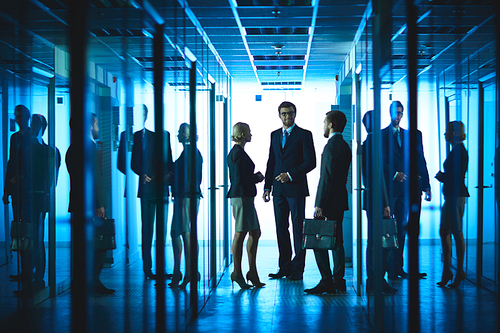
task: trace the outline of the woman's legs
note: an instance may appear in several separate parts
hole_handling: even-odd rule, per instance
[[[451,240],[450,230],[442,228],[440,228],[440,235],[443,254],[443,270],[442,277],[446,276],[450,271],[452,249]]]
[[[232,245],[232,249],[234,269],[233,270],[234,274],[238,276],[243,276],[241,266],[243,247],[243,243],[247,232],[235,232]]]
[[[247,249],[249,264],[249,271],[256,274],[257,272],[256,261],[256,257],[258,245],[258,242],[261,235],[261,231],[260,229],[257,229],[249,231],[249,237],[247,243]]]
[[[176,234],[171,234],[174,262],[174,267],[173,274],[175,275],[179,273],[180,273],[180,266],[182,251],[182,246],[181,242],[180,235]]]
[[[455,240],[456,247],[457,263],[457,277],[460,272],[464,272],[463,268],[464,262],[465,245],[463,233],[460,229],[459,231],[452,232],[453,236]],[[450,242],[451,244],[451,239]]]

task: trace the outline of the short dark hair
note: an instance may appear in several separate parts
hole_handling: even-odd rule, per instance
[[[281,108],[293,108],[293,110],[296,114],[297,110],[296,107],[293,103],[286,101],[285,101],[281,103],[278,108],[278,112],[280,112]]]
[[[343,132],[347,122],[347,119],[344,113],[340,111],[334,110],[336,111],[330,111],[326,113],[326,118],[329,123],[331,123],[333,128],[335,132]]]
[[[392,112],[397,112],[397,108],[402,108],[402,111],[404,111],[404,109],[403,105],[400,101],[396,100],[398,101],[393,101],[390,106],[390,110],[392,114]]]
[[[362,119],[362,123],[364,124],[365,128],[368,133],[372,132],[372,116],[373,112],[372,110],[368,110],[364,115]]]
[[[24,118],[24,116],[31,117],[31,113],[29,109],[25,106],[21,104],[15,106],[14,111],[19,111]]]

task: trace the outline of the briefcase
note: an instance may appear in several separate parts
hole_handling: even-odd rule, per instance
[[[96,218],[95,220],[97,225],[95,229],[95,240],[94,244],[95,248],[100,249],[111,250],[116,249],[115,230],[115,224],[114,219],[110,219],[104,218],[105,219]]]
[[[320,249],[322,250],[334,249],[336,244],[336,221],[329,220],[325,219],[304,219],[303,224],[302,249]]]
[[[399,248],[397,232],[397,223],[395,218],[393,217],[385,218],[385,216],[382,220],[382,247],[385,248]]]
[[[11,240],[10,251],[24,251],[33,250],[33,224],[28,222],[24,222],[20,220],[21,221],[11,221]]]

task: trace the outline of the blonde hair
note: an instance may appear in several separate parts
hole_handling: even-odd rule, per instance
[[[462,121],[450,121],[447,126],[453,131],[454,135],[454,137],[460,139],[458,140],[463,141],[466,139],[465,128],[465,127]]]
[[[241,122],[237,122],[233,127],[231,138],[231,140],[237,143],[240,143],[242,140],[244,132],[245,134],[245,130],[249,130],[249,125],[245,123]]]

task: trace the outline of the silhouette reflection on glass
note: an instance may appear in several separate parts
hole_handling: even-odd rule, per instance
[[[28,108],[23,105],[17,105],[14,110],[15,120],[19,127],[19,131],[12,134],[8,161],[5,175],[3,201],[6,206],[10,203],[9,196],[12,200],[13,220],[11,227],[11,250],[19,252],[21,271],[18,275],[10,275],[10,280],[21,282],[22,286],[22,290],[18,291],[14,291],[15,297],[31,297],[33,292],[32,286],[33,272],[33,248],[31,228],[32,186],[32,172],[31,129],[29,125],[31,114]]]
[[[94,216],[102,219],[106,218],[106,212],[107,202],[102,172],[102,162],[99,154],[97,142],[100,132],[98,119],[96,115],[91,112],[89,121],[90,125],[88,135],[84,135],[85,145],[90,148],[90,154],[92,170],[94,210]],[[65,160],[70,177],[70,191],[69,212],[74,213],[82,212],[83,208],[83,198],[79,197],[75,187],[77,180],[81,176],[76,173],[78,164],[83,156],[83,147],[78,145],[78,141],[73,141],[67,151]],[[105,287],[100,280],[100,274],[104,265],[107,250],[94,246],[93,253],[93,270],[91,278],[92,286],[91,292],[97,294],[113,294],[116,290]],[[76,221],[72,219],[72,223],[83,223],[83,221]],[[70,119],[70,127],[72,124],[73,119]],[[73,216],[84,215],[82,214],[74,214]]]
[[[443,255],[443,269],[441,281],[436,284],[439,286],[446,286],[448,282],[453,279],[453,274],[450,268],[452,248],[451,236],[452,234],[456,244],[457,266],[457,272],[454,281],[448,286],[456,289],[465,278],[465,273],[463,268],[464,260],[465,246],[462,221],[465,209],[466,197],[470,196],[467,188],[465,184],[465,175],[467,171],[469,157],[466,149],[462,142],[466,137],[464,124],[460,121],[452,121],[446,125],[445,140],[452,145],[452,149],[443,164],[444,173],[440,171],[436,174],[435,178],[443,184],[442,190],[445,200],[441,210],[440,233]]]
[[[172,276],[161,272],[156,272],[156,276],[152,271],[152,244],[157,201],[156,194],[156,186],[164,186],[164,196],[163,200],[165,209],[164,219],[165,233],[161,237],[166,237],[166,231],[168,211],[169,184],[173,173],[173,165],[170,140],[170,133],[164,130],[164,148],[166,152],[166,160],[163,161],[165,178],[160,180],[156,170],[157,161],[162,155],[155,147],[155,133],[145,127],[133,134],[133,144],[131,160],[131,168],[139,177],[138,195],[141,203],[141,215],[142,227],[141,231],[143,267],[144,274],[147,279],[155,279],[158,274],[162,277],[168,278]],[[148,114],[148,108],[143,104],[143,119],[145,124]]]
[[[35,268],[33,289],[35,291],[45,288],[45,283],[44,279],[46,263],[46,256],[44,242],[45,216],[49,212],[50,204],[50,190],[57,185],[61,158],[59,150],[55,147],[47,145],[42,138],[47,127],[47,122],[45,116],[38,114],[33,114],[31,126],[33,139],[32,148],[32,157],[34,166],[33,171],[33,242],[34,255],[33,262]]]
[[[172,187],[172,194],[174,198],[174,209],[171,228],[171,234],[174,258],[174,268],[172,282],[168,285],[171,287],[179,287],[183,289],[191,280],[193,276],[190,270],[191,261],[190,226],[191,218],[190,214],[192,202],[191,201],[191,188],[193,180],[196,186],[196,211],[197,213],[202,195],[200,186],[202,179],[202,167],[203,159],[199,150],[196,151],[196,160],[191,162],[190,147],[190,142],[191,132],[189,124],[184,123],[180,125],[178,132],[178,140],[183,146],[182,152],[174,164],[174,173]],[[185,276],[183,281],[180,269],[181,257],[184,246],[185,268]],[[192,179],[188,169],[189,164],[195,168],[196,175],[196,179]],[[182,284],[178,284],[182,279]],[[198,252],[195,257],[198,258]]]
[[[374,267],[373,244],[374,234],[372,204],[374,195],[372,188],[373,184],[372,163],[372,156],[373,134],[372,119],[373,113],[371,110],[366,112],[362,120],[368,134],[362,145],[362,177],[365,188],[363,194],[363,209],[366,210],[368,225],[368,241],[366,251],[367,280],[366,285],[367,293],[373,292],[374,283]],[[382,254],[382,268],[380,273],[383,279],[382,286],[383,292],[389,294],[396,292],[398,290],[390,286],[384,277],[389,268],[391,252],[389,248],[384,248]],[[381,180],[383,216],[388,218],[391,214],[384,175],[383,172]]]

